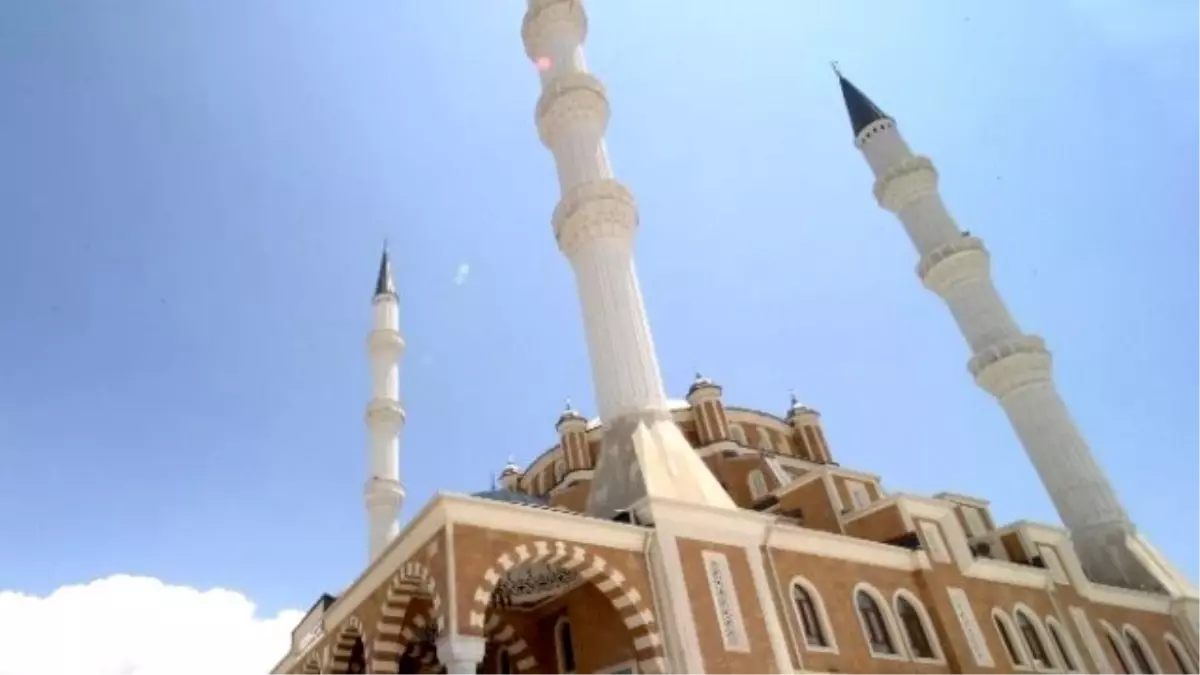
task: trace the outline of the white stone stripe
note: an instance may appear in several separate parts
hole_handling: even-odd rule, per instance
[[[661,640],[657,632],[652,632],[634,639],[634,645],[635,651],[642,651],[648,649],[652,649],[661,645]]]
[[[507,643],[514,637],[515,631],[511,625],[505,625],[500,631],[495,634],[496,640],[503,643]]]
[[[517,660],[516,665],[519,670],[523,672],[529,672],[535,669],[537,665],[536,657],[530,656]]]
[[[656,657],[656,658],[639,661],[639,672],[644,673],[667,673],[665,659],[662,657]]]

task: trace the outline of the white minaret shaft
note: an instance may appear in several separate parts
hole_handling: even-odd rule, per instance
[[[990,278],[989,255],[981,240],[959,230],[938,193],[938,174],[928,158],[913,155],[891,120],[851,83],[839,77],[858,145],[876,177],[874,192],[881,206],[897,215],[920,256],[917,272],[924,285],[945,301],[973,353],[968,366],[978,385],[997,398],[1039,475],[1066,527],[1070,530],[1085,567],[1095,580],[1136,587],[1148,584],[1145,573],[1127,553],[1124,541],[1135,529],[1068,412],[1052,378],[1051,357],[1040,337],[1021,333]]]
[[[553,215],[553,228],[559,246],[573,267],[581,303],[599,414],[606,425],[605,444],[593,483],[589,511],[602,514],[623,507],[648,494],[733,508],[731,500],[676,427],[667,408],[660,372],[633,261],[633,245],[639,218],[632,194],[614,179],[603,139],[610,111],[603,85],[586,70],[582,46],[586,33],[586,16],[579,0],[531,0],[521,31],[527,54],[539,69],[543,91],[536,106],[536,123],[541,140],[554,155],[562,197]]]
[[[366,421],[369,438],[369,475],[364,490],[364,498],[368,521],[369,562],[374,561],[399,532],[398,515],[405,495],[399,476],[399,441],[406,417],[399,399],[399,361],[406,345],[399,331],[399,304],[386,249],[382,255],[373,301],[373,326],[368,338],[368,353],[371,371],[372,396],[366,410]]]
[[[607,421],[633,411],[665,407],[665,395],[633,262],[633,244],[638,218],[633,196],[614,179],[603,138],[610,111],[602,84],[586,70],[582,46],[586,30],[586,18],[578,0],[532,0],[522,29],[527,51],[540,70],[543,90],[536,109],[539,136],[555,157],[562,198],[553,216],[554,229],[560,248],[573,266],[582,306],[600,417]]]

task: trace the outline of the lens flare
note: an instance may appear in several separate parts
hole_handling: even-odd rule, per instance
[[[549,70],[551,66],[551,61],[548,57],[543,56],[536,58],[535,64],[539,72],[545,72]]]

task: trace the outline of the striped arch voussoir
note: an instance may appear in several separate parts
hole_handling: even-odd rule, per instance
[[[333,644],[328,672],[335,673],[342,673],[347,670],[352,650],[356,639],[364,636],[363,625],[357,616],[351,616],[346,621]]]
[[[665,673],[666,664],[660,633],[651,606],[629,582],[625,575],[602,558],[585,547],[560,541],[536,541],[530,544],[522,544],[500,555],[492,566],[484,574],[484,579],[476,589],[469,617],[469,626],[484,633],[488,606],[493,592],[506,573],[516,566],[530,562],[540,563],[571,571],[591,583],[607,597],[622,618],[632,637],[638,661],[638,671],[642,673]]]
[[[320,655],[318,650],[313,650],[304,661],[300,672],[306,675],[318,675],[321,671],[321,664]]]
[[[416,617],[413,621],[419,628],[432,623],[439,633],[444,629],[442,602],[433,577],[426,566],[418,562],[407,562],[390,580],[380,612],[380,618],[377,624],[371,665],[373,673],[396,673],[399,665],[399,658],[405,648],[414,638],[412,631],[404,627],[410,601],[420,592],[427,592],[431,597],[432,618]]]
[[[534,673],[539,672],[537,659],[527,642],[518,635],[512,625],[502,621],[500,617],[494,614],[489,617],[485,625],[484,632],[488,639],[507,651],[511,662],[518,673]]]

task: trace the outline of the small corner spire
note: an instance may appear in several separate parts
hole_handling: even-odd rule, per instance
[[[799,402],[795,392],[795,388],[789,389],[789,393],[790,405],[793,407],[798,406]]]
[[[891,119],[876,104],[843,75],[836,61],[831,61],[831,67],[838,78],[840,87],[853,132],[856,137],[866,128],[872,124],[882,119]]]
[[[387,239],[385,239],[381,257],[375,290],[375,296],[389,294],[393,296],[397,295],[396,289],[391,272],[388,243]]]

